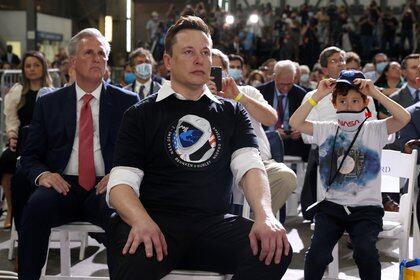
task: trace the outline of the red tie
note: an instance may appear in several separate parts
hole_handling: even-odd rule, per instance
[[[96,179],[94,162],[93,143],[93,122],[91,108],[89,103],[93,96],[87,93],[82,97],[83,103],[81,110],[79,124],[79,146],[78,163],[79,185],[88,191],[92,189],[95,185]]]

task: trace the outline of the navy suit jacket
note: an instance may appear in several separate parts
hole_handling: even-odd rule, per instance
[[[289,155],[298,156],[302,157],[304,161],[306,161],[309,153],[310,145],[304,144],[301,138],[297,140],[287,139],[283,139],[285,152],[285,155]],[[289,112],[289,118],[297,109],[301,104],[303,99],[306,95],[306,91],[298,85],[294,84],[290,91],[288,92],[287,96]],[[273,106],[274,99],[276,94],[275,87],[275,83],[276,82],[272,81],[259,86],[257,88],[262,94],[267,102],[272,106]],[[267,126],[263,128],[267,130]]]
[[[399,131],[398,136],[398,141],[400,145],[402,150],[406,142],[413,139],[420,139],[420,102],[418,102],[413,105],[405,109],[411,114],[411,119],[409,123],[402,129]],[[420,163],[420,157],[418,157],[418,161],[416,162]]]
[[[75,85],[62,88],[44,95],[37,100],[32,121],[29,127],[29,133],[27,141],[24,146],[21,157],[21,165],[28,175],[29,178],[33,184],[36,178],[43,172],[48,171],[62,174],[66,167],[70,158],[74,141],[77,120],[76,103],[77,101]],[[101,91],[99,109],[99,130],[101,150],[104,162],[105,170],[105,174],[109,173],[112,167],[114,150],[117,136],[120,125],[124,112],[130,107],[139,101],[138,95],[116,87],[104,82]]]

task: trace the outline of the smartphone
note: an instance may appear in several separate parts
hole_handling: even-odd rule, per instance
[[[213,81],[215,82],[217,91],[221,91],[222,89],[222,68],[220,67],[211,67],[211,76],[214,77]]]
[[[292,130],[286,130],[283,132],[287,135],[290,135],[292,132]]]

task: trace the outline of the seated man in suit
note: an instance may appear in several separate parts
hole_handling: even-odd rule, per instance
[[[263,129],[262,125],[269,126],[274,125],[277,121],[277,113],[268,103],[257,89],[251,86],[238,86],[232,83],[232,90],[225,92],[218,92],[215,83],[210,80],[207,84],[212,93],[233,100],[239,94],[240,98],[236,101],[242,104],[249,114],[252,126],[257,137],[260,154],[266,170],[270,186],[271,196],[271,201],[273,213],[277,213],[284,204],[288,198],[297,187],[297,182],[296,173],[283,163],[277,162],[272,158],[269,141]],[[212,49],[212,66],[221,67],[225,77],[228,77],[229,61],[228,57],[218,49]],[[234,190],[234,204],[243,204],[242,196],[235,193],[237,187]],[[226,94],[231,92],[231,96]]]
[[[22,153],[21,164],[32,183],[38,187],[28,200],[23,214],[19,238],[19,279],[39,279],[41,270],[45,262],[51,228],[79,220],[90,222],[107,230],[111,210],[106,206],[104,196],[112,164],[116,137],[124,112],[139,100],[135,94],[104,83],[103,79],[110,50],[110,45],[98,30],[90,28],[81,31],[71,39],[68,46],[71,64],[76,74],[76,82],[72,85],[47,94],[39,98],[35,107],[34,114],[29,130],[29,136]],[[112,263],[109,263],[111,273]]]
[[[409,142],[406,148],[408,148],[408,152],[415,147],[419,150],[417,151],[420,152],[419,148],[420,140],[420,101],[407,108],[407,110],[410,114],[411,118],[410,122],[398,133],[398,142],[400,145],[400,149],[404,151],[404,145]],[[420,65],[417,66],[415,81],[418,89],[420,86]],[[420,222],[420,194],[417,199],[417,218]],[[418,157],[417,164],[420,165],[420,157]],[[418,180],[419,187],[420,185],[420,177]]]
[[[138,94],[141,100],[148,96],[157,92],[162,86],[156,81],[152,80],[153,65],[156,65],[153,57],[149,50],[143,48],[139,48],[130,53],[129,59],[130,65],[136,76],[136,80],[132,83],[123,88],[129,90]]]
[[[420,100],[420,89],[416,82],[416,74],[417,68],[420,63],[420,54],[410,54],[404,58],[401,64],[402,73],[408,83],[396,92],[390,95],[390,98],[405,108],[409,107]]]
[[[267,177],[258,150],[258,144],[246,112],[240,103],[214,96],[206,86],[210,76],[212,43],[209,29],[202,19],[191,15],[179,19],[168,31],[165,41],[164,61],[171,73],[170,82],[166,82],[158,93],[147,98],[127,111],[122,122],[116,146],[115,160],[107,189],[107,200],[110,206],[114,207],[119,215],[114,217],[110,225],[111,252],[116,259],[116,279],[160,279],[176,268],[213,271],[221,273],[234,273],[233,279],[254,279],[277,280],[284,274],[291,260],[292,252],[284,229],[271,211],[270,195]],[[255,214],[255,222],[241,217],[228,214],[231,197],[233,179],[240,185]],[[235,81],[227,77],[225,87],[228,91]]]
[[[272,107],[276,109],[278,113],[278,120],[276,124],[269,127],[269,130],[277,130],[282,138],[284,143],[285,155],[299,156],[305,161],[307,161],[310,146],[303,143],[300,132],[293,129],[289,124],[289,118],[300,105],[306,93],[304,89],[294,83],[294,79],[296,72],[295,66],[293,62],[289,60],[284,60],[277,62],[274,68],[274,80],[270,82],[257,87],[257,88]]]

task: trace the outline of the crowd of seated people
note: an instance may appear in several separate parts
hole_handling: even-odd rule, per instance
[[[0,158],[0,173],[7,211],[4,227],[11,228],[12,209],[21,239],[19,269],[27,279],[39,274],[45,258],[46,233],[51,227],[79,219],[85,219],[103,227],[121,247],[105,242],[111,256],[108,260],[110,275],[124,275],[124,267],[130,267],[126,260],[115,256],[118,250],[131,255],[137,250],[146,250],[146,256],[136,256],[132,261],[141,262],[155,252],[159,263],[167,257],[167,245],[173,245],[179,239],[165,239],[167,233],[176,229],[177,220],[159,211],[154,201],[169,203],[165,211],[176,211],[184,205],[171,204],[166,196],[149,190],[159,176],[169,175],[166,183],[170,186],[185,183],[199,185],[199,195],[209,195],[206,176],[200,181],[196,174],[206,174],[202,162],[211,166],[218,160],[233,170],[231,174],[218,174],[221,184],[233,178],[235,183],[229,185],[237,196],[245,196],[253,209],[256,222],[263,212],[269,221],[268,228],[258,227],[241,220],[221,220],[217,222],[232,224],[240,235],[247,230],[254,234],[250,250],[270,266],[267,278],[282,275],[291,257],[283,225],[271,220],[297,187],[296,174],[284,164],[273,160],[265,131],[276,131],[284,144],[284,154],[300,157],[307,165],[301,200],[303,217],[311,221],[318,212],[307,207],[316,202],[317,172],[321,155],[318,145],[321,138],[314,139],[312,130],[304,124],[337,121],[337,95],[347,96],[349,89],[337,94],[334,84],[348,72],[364,80],[370,88],[361,96],[371,115],[367,123],[385,120],[396,114],[403,119],[388,129],[398,135],[380,142],[389,148],[403,150],[406,141],[419,139],[420,135],[411,133],[417,126],[419,99],[420,55],[414,52],[402,58],[393,56],[388,47],[371,56],[372,62],[363,65],[359,53],[345,50],[341,43],[312,53],[308,65],[300,64],[299,52],[291,48],[277,56],[267,57],[240,46],[246,38],[227,40],[232,46],[223,46],[213,32],[213,45],[209,44],[210,30],[220,23],[219,11],[215,11],[215,20],[201,8],[201,16],[209,23],[209,31],[194,17],[186,17],[199,27],[185,27],[203,45],[186,46],[187,51],[177,54],[179,41],[164,41],[162,57],[155,57],[155,51],[141,47],[130,53],[119,81],[111,82],[111,68],[105,64],[110,52],[100,32],[89,30],[74,37],[74,44],[69,46],[69,55],[62,49],[57,56],[64,85],[51,92],[47,63],[41,52],[29,51],[23,56],[21,64],[23,83],[14,85],[6,95],[4,112],[8,142]],[[190,144],[177,134],[183,132],[199,133],[205,135],[210,128],[208,145],[194,151],[204,154],[186,154]],[[226,132],[237,123],[226,122],[220,131],[214,131],[202,116],[206,116],[217,123],[221,117],[205,106],[210,101],[216,112],[242,123],[234,132]],[[85,134],[91,142],[90,147],[81,141],[81,115],[88,102],[92,134]],[[20,205],[12,206],[11,182],[16,169],[16,158],[22,154],[22,168],[14,187]],[[268,241],[260,234],[268,232],[280,240],[284,248],[270,247],[270,254],[257,246]],[[100,217],[85,215],[83,211],[92,207],[101,212],[118,211],[119,219],[104,220]],[[398,211],[398,197],[384,194],[381,207],[388,211]],[[217,89],[214,77],[207,80],[211,66],[222,67],[223,89]],[[47,106],[62,106],[63,93],[73,93],[75,99],[74,108],[59,107],[53,110]],[[292,116],[304,106],[311,109],[305,118],[307,123],[291,121]],[[139,203],[130,199],[130,205],[136,205],[137,213],[133,213],[121,202],[143,193],[146,198]],[[173,128],[166,147],[155,146],[154,140]],[[215,268],[203,265],[208,269],[226,273],[234,271],[236,264],[219,265]],[[195,209],[200,213],[214,213],[210,205],[188,205],[187,210]],[[262,270],[255,262],[249,262],[239,275]],[[188,56],[196,58],[201,68],[185,74],[189,66]],[[177,168],[188,168],[186,180],[168,178],[177,174]],[[39,217],[58,210],[64,213],[45,223]],[[294,23],[292,19],[289,28],[280,30],[284,40],[290,40]],[[27,143],[21,142],[21,129],[31,123]],[[303,7],[299,17],[311,30],[311,21]],[[312,273],[310,267],[316,263],[310,250],[308,261],[305,265],[305,273]],[[34,247],[28,240],[35,230],[41,243]],[[174,265],[165,264],[157,270],[161,277]],[[100,64],[99,71],[91,73],[84,67],[91,64]],[[258,195],[249,186],[256,182],[264,186]],[[96,53],[87,59],[80,54],[86,47]],[[151,36],[164,27],[149,23]],[[84,161],[80,153],[84,147],[93,154]],[[100,124],[106,115],[115,117],[109,125]],[[148,227],[153,231],[150,236],[139,229],[139,225]],[[170,123],[166,114],[180,118],[179,123]],[[411,122],[404,128],[409,118],[403,108],[408,108],[412,116]],[[216,205],[221,208],[235,201],[230,200]],[[229,155],[222,147],[227,144],[232,145]],[[21,195],[20,184],[30,184]],[[104,92],[110,92],[111,98],[105,103]],[[183,118],[177,108],[190,112]],[[148,123],[148,127],[139,126],[134,120]],[[210,153],[222,150],[221,159]],[[132,186],[141,183],[147,187],[143,190]],[[140,267],[127,269],[133,276]],[[357,90],[360,82],[348,81]],[[53,121],[63,122],[62,127],[56,128]],[[92,95],[92,101],[81,99],[85,95]],[[86,164],[89,175],[79,169]],[[331,30],[331,41],[335,39],[336,30]],[[239,142],[240,134],[248,135],[245,140]],[[119,105],[114,108],[105,107],[113,102]],[[77,205],[92,200],[94,205]],[[177,198],[179,194],[172,191],[167,194]],[[134,220],[137,214],[147,222]],[[6,61],[2,67],[19,62]],[[226,194],[221,189],[219,194],[226,200]],[[193,262],[184,265],[197,268]],[[47,203],[59,201],[49,208]],[[151,211],[151,216],[145,214],[144,209]],[[210,168],[209,175],[218,173]],[[128,117],[122,115],[129,108]],[[168,155],[174,155],[169,159],[161,159]],[[196,167],[201,173],[191,172]],[[281,24],[289,22],[287,16]],[[216,209],[219,215],[225,210]],[[65,150],[57,146],[59,141]],[[157,268],[153,265],[141,268]],[[152,20],[158,20],[155,13]]]

